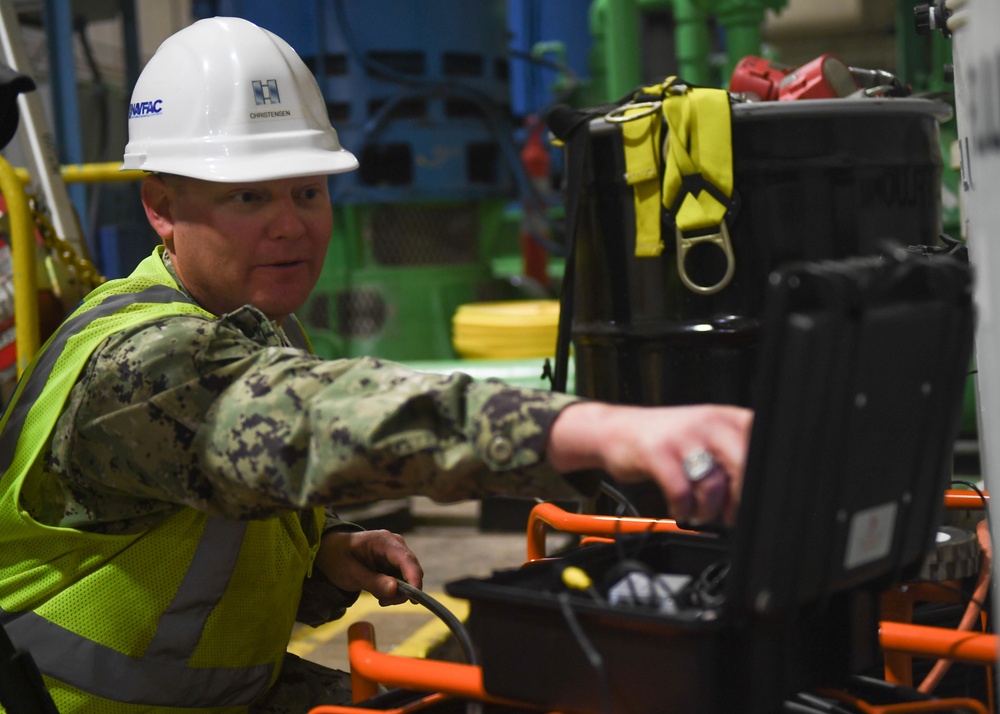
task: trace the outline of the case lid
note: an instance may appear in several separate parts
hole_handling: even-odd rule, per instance
[[[880,257],[790,265],[770,275],[763,341],[754,386],[755,415],[727,593],[731,611],[764,613],[797,606],[859,585],[886,585],[896,579],[915,575],[931,546],[943,512],[943,491],[949,486],[952,448],[958,429],[972,346],[974,319],[969,265],[956,259],[895,249]]]

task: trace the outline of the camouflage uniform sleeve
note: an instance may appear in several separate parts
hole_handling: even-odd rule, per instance
[[[329,580],[318,568],[314,568],[311,574],[304,580],[302,593],[296,617],[297,621],[313,627],[338,619],[344,615],[347,609],[357,601],[360,593],[345,591],[332,584]],[[326,511],[326,518],[323,530],[323,534],[333,531],[356,531],[363,530],[360,526],[341,520],[329,507]]]
[[[475,381],[461,373],[442,375],[417,372],[391,362],[369,358],[327,361],[283,345],[280,333],[256,309],[246,307],[217,320],[176,316],[155,321],[108,341],[90,360],[58,422],[50,464],[71,485],[63,524],[138,518],[183,504],[225,517],[260,518],[315,505],[341,506],[418,493],[445,501],[499,494],[565,497],[578,492],[543,459],[550,423],[573,398],[558,394],[511,387],[495,380]]]

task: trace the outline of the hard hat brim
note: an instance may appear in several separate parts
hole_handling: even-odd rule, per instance
[[[249,181],[259,181],[307,176],[339,174],[356,170],[359,165],[357,158],[347,150],[330,151],[300,150],[289,149],[282,152],[279,158],[273,155],[227,157],[223,159],[206,158],[200,161],[194,161],[186,157],[172,159],[161,155],[151,162],[144,156],[126,154],[120,170],[141,170],[150,172],[171,174],[215,182],[226,183]]]

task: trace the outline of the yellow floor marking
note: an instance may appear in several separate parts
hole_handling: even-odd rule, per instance
[[[343,635],[346,643],[346,632],[351,624],[371,618],[377,613],[380,618],[390,614],[408,616],[416,615],[429,616],[431,620],[417,629],[390,651],[400,656],[424,657],[437,645],[444,641],[450,631],[445,623],[423,606],[417,605],[396,606],[405,609],[381,608],[376,599],[367,592],[363,592],[356,603],[348,609],[344,617],[316,628],[302,627],[296,629],[292,634],[287,650],[300,657],[306,658],[316,649]],[[461,620],[465,620],[468,613],[468,601],[452,598],[443,593],[427,593]]]
[[[396,647],[391,650],[394,655],[424,658],[446,639],[450,632],[448,626],[438,617],[432,614],[432,620],[416,630]],[[468,601],[449,597],[443,594],[433,594],[432,596],[464,623],[468,614]]]
[[[312,651],[342,634],[355,622],[362,620],[369,616],[374,612],[380,609],[377,600],[367,592],[363,592],[356,603],[348,609],[344,617],[322,625],[316,628],[302,627],[293,632],[287,650],[301,657],[307,657]]]

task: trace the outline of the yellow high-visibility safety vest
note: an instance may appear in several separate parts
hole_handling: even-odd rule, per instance
[[[323,521],[322,508],[263,520],[224,520],[186,507],[146,532],[129,535],[105,535],[38,524],[19,504],[19,494],[53,487],[45,462],[46,446],[71,389],[94,349],[111,334],[163,316],[186,314],[215,318],[181,293],[160,259],[158,249],[127,278],[111,281],[94,290],[44,346],[26,372],[0,425],[0,618],[16,648],[30,651],[60,712],[130,713],[168,707],[175,714],[209,708],[221,712],[242,712],[274,682],[288,642],[302,586],[318,547]]]

